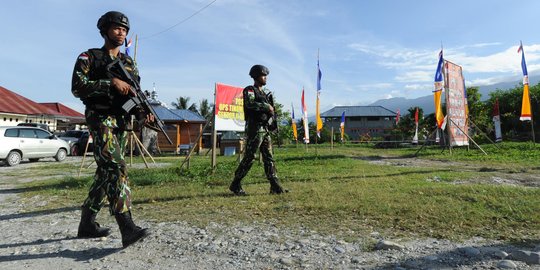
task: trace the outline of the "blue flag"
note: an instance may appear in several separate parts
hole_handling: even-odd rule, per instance
[[[317,62],[318,71],[317,84],[317,91],[320,91],[322,89],[321,86],[322,73],[320,69],[319,63],[319,59]]]

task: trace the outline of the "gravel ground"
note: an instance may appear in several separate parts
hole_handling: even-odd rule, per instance
[[[24,175],[24,169],[33,166],[45,166],[53,160],[45,160],[37,163],[24,163],[14,168],[0,166],[0,175],[10,171],[9,176],[0,176],[0,234],[0,269],[500,269],[540,269],[534,258],[540,260],[540,247],[525,250],[500,242],[476,238],[462,242],[434,239],[384,239],[377,231],[367,235],[359,235],[357,240],[344,240],[332,235],[323,235],[303,228],[286,230],[276,228],[271,222],[242,224],[233,227],[213,222],[202,228],[181,221],[175,222],[153,223],[136,216],[134,218],[138,225],[151,228],[152,235],[144,240],[125,249],[121,248],[120,234],[113,218],[103,211],[97,216],[102,226],[113,227],[113,233],[109,237],[98,239],[75,239],[81,210],[76,206],[45,211],[31,211],[18,200],[18,194],[23,191],[17,188],[17,183],[41,180]],[[530,257],[518,259],[518,252],[529,252]],[[45,198],[34,198],[35,204],[46,203]],[[78,163],[80,159],[70,157],[67,162]],[[21,175],[12,175],[19,170]]]

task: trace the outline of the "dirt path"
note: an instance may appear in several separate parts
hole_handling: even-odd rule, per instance
[[[25,190],[18,188],[19,183],[43,180],[26,174],[24,170],[36,166],[47,166],[51,161],[46,160],[35,163],[24,163],[14,168],[0,166],[0,201],[0,269],[493,269],[507,264],[515,269],[538,269],[538,265],[528,265],[521,261],[501,260],[508,254],[516,252],[516,247],[476,238],[460,243],[434,239],[403,240],[399,239],[383,239],[377,231],[367,235],[359,235],[358,240],[346,241],[331,235],[323,235],[306,229],[280,230],[270,222],[264,223],[239,224],[233,227],[212,222],[202,229],[183,222],[151,223],[135,216],[140,226],[151,227],[152,235],[142,242],[125,249],[121,248],[120,236],[113,218],[102,212],[98,217],[102,225],[113,228],[112,236],[100,239],[75,239],[80,212],[76,203],[71,207],[42,211],[31,211],[32,207],[47,203],[47,198],[33,197],[31,205],[23,205],[18,199],[19,194]],[[391,240],[380,250],[366,250],[367,245],[382,240]],[[417,161],[395,159],[391,163],[404,164]],[[70,157],[68,161],[79,165],[80,159]],[[382,159],[374,162],[388,162]]]

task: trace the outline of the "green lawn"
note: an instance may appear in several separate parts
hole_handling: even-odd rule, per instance
[[[177,169],[184,157],[157,157],[157,162],[171,164],[167,167],[130,170],[135,211],[138,217],[156,221],[171,221],[180,220],[202,226],[212,221],[230,224],[253,222],[270,222],[278,226],[305,227],[322,232],[350,236],[376,231],[386,235],[403,237],[424,236],[453,239],[475,236],[516,241],[537,240],[540,235],[540,189],[532,187],[472,183],[468,179],[489,178],[502,172],[510,175],[520,173],[535,175],[540,171],[540,148],[531,144],[506,143],[496,147],[492,145],[483,146],[488,156],[475,149],[453,149],[452,154],[439,148],[431,148],[420,151],[418,158],[425,161],[436,160],[436,166],[425,165],[419,166],[394,166],[370,162],[369,160],[402,158],[413,161],[417,148],[383,150],[363,145],[336,146],[333,150],[327,145],[306,148],[291,146],[274,149],[281,184],[291,192],[279,196],[269,195],[269,186],[264,176],[262,165],[257,162],[243,182],[249,197],[231,197],[228,187],[237,165],[236,157],[218,157],[217,169],[212,173],[209,156],[193,156],[189,171]],[[92,177],[80,177],[67,177],[27,184],[28,192],[23,194],[27,199],[38,194],[51,198],[47,208],[78,206],[84,199]],[[462,164],[473,165],[465,171],[460,168]],[[74,176],[79,167],[71,164]],[[58,165],[58,170],[66,170],[65,165]]]

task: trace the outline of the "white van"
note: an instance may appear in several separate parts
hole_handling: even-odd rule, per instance
[[[60,162],[65,160],[69,149],[69,145],[66,141],[59,139],[54,135],[47,131],[36,127],[12,126],[0,127],[0,160],[4,161],[5,164],[12,166],[19,164],[22,159],[29,159],[30,162],[35,162],[42,158],[54,157],[53,158]]]

